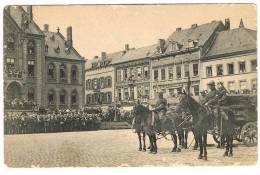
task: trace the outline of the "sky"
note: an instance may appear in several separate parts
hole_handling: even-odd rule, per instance
[[[49,24],[49,31],[56,31],[58,26],[60,28],[60,32],[66,37],[66,28],[71,25],[73,29],[73,44],[75,49],[86,59],[91,59],[96,55],[100,56],[102,51],[109,53],[122,50],[124,49],[125,44],[129,44],[130,48],[134,47],[136,48],[157,43],[158,38],[163,38],[165,39],[179,27],[183,29],[188,28],[193,24],[198,24],[198,25],[216,20],[221,20],[224,22],[225,18],[229,18],[231,23],[231,28],[237,28],[242,17],[245,27],[256,30],[257,26],[256,21],[256,6],[253,4],[180,4],[176,5],[82,5],[48,6],[33,6],[33,13],[34,19],[42,30],[44,24]]]

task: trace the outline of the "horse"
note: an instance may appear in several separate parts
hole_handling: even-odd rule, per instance
[[[185,91],[184,93],[180,98],[180,105],[184,107],[184,108],[187,107],[191,113],[193,117],[193,128],[195,136],[198,141],[199,145],[199,154],[198,159],[208,160],[207,159],[207,132],[210,128],[210,124],[212,121],[212,119],[206,108],[200,104],[188,94],[187,95]],[[217,124],[222,131],[222,137],[227,139],[226,150],[223,156],[233,156],[233,151],[232,147],[234,130],[233,117],[233,115],[231,111],[225,111],[221,110],[219,113],[220,116],[217,119]],[[224,115],[224,113],[226,113],[229,115]]]

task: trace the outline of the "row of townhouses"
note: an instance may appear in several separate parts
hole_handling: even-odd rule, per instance
[[[72,108],[76,109],[85,105],[85,89],[84,85],[85,79],[85,59],[76,50],[73,46],[72,27],[67,27],[67,34],[66,39],[62,34],[59,28],[54,32],[49,31],[49,27],[46,23],[42,29],[33,21],[33,11],[32,6],[28,6],[24,7],[20,6],[6,6],[4,9],[4,27],[3,31],[4,35],[4,94],[5,102],[11,102],[17,100],[28,101],[36,103],[39,106],[44,106],[48,108],[58,108],[63,109]]]
[[[126,43],[124,50],[113,53],[102,52],[100,56],[96,56],[92,59],[86,61],[85,85],[86,105],[106,105],[119,103],[126,104],[137,99],[153,103],[158,91],[163,91],[165,96],[171,104],[175,100],[176,94],[184,88],[187,88],[188,80],[190,76],[191,86],[190,90],[192,96],[197,100],[201,90],[207,90],[207,83],[211,80],[222,83],[231,93],[256,93],[257,85],[257,70],[256,31],[246,28],[241,20],[238,28],[230,29],[230,19],[225,19],[224,23],[221,21],[212,21],[203,25],[192,24],[191,27],[186,29],[178,28],[167,39],[159,39],[157,43],[147,46],[139,48],[132,48]]]

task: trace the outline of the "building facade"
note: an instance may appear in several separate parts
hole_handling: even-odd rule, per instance
[[[42,92],[45,87],[44,78],[44,67],[45,63],[44,46],[44,34],[33,20],[32,7],[28,6],[26,11],[20,6],[8,6],[4,8],[4,31],[3,29],[4,37],[4,87],[5,101],[12,101],[16,99],[20,99],[26,101],[34,102],[40,105],[44,104],[43,96]]]
[[[155,53],[157,44],[135,49],[129,49],[129,47],[127,44],[125,50],[120,58],[113,61],[113,64],[115,72],[115,99],[116,103],[127,104],[139,99],[142,101],[148,101],[150,97],[150,59],[149,57]]]
[[[152,88],[150,96],[153,100],[156,97],[157,91],[164,91],[164,96],[170,103],[174,103],[177,99],[175,98],[178,92],[184,89],[188,90],[188,82],[190,82],[190,92],[193,97],[197,100],[199,95],[200,89],[200,61],[201,57],[210,47],[217,32],[229,29],[229,20],[226,18],[225,25],[220,21],[214,21],[201,25],[193,24],[190,28],[182,30],[181,28],[177,28],[175,32],[166,39],[167,40],[160,39],[158,45],[158,52],[151,57],[151,90]]]
[[[5,71],[4,75],[5,99],[9,100],[20,99],[36,102],[38,106],[43,106],[54,109],[55,108],[61,109],[70,108],[79,108],[83,106],[85,102],[84,99],[84,86],[85,78],[84,74],[85,66],[85,61],[73,47],[72,32],[72,27],[68,27],[67,32],[67,39],[62,35],[58,28],[57,32],[49,32],[49,27],[46,23],[44,26],[44,30],[41,30],[33,20],[32,6],[27,6],[27,10],[26,12],[22,6],[7,6],[4,10],[4,59]]]
[[[114,74],[114,68],[112,65],[112,61],[117,58],[121,56],[122,53],[120,52],[111,53],[107,54],[106,52],[102,52],[101,57],[95,56],[94,59],[89,60],[88,59],[86,63],[85,80],[85,95],[86,105],[91,106],[101,105],[104,106],[113,105],[114,101],[114,84],[115,86],[114,79],[115,81]]]
[[[239,28],[234,29],[226,31],[219,32],[211,48],[207,54],[201,59],[201,80],[200,85],[203,90],[207,90],[207,84],[210,80],[214,80],[216,83],[219,82],[223,83],[223,84],[230,93],[256,93],[257,89],[257,66],[256,31],[249,29],[245,28],[242,21]]]

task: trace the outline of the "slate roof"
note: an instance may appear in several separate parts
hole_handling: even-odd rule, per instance
[[[203,57],[210,57],[219,56],[224,54],[228,54],[237,52],[255,50],[257,46],[257,33],[255,30],[247,29],[248,28],[240,27],[242,28],[238,28],[226,31],[222,31],[218,33],[213,44],[206,55]]]
[[[222,27],[224,27],[223,23],[220,21],[211,21],[213,22],[203,24],[196,27],[192,27],[187,29],[183,29],[180,31],[176,31],[174,32],[167,38],[166,43],[167,48],[166,49],[165,53],[175,51],[175,50],[172,46],[171,42],[176,42],[183,46],[181,48],[180,50],[185,50],[188,46],[188,40],[192,40],[195,41],[195,39],[198,43],[197,42],[196,46],[203,46],[205,43],[209,38],[216,30],[218,27],[222,25]]]
[[[24,10],[22,6],[6,6],[5,9],[6,11],[11,17],[15,22],[20,29],[22,29],[22,16],[25,16],[29,14]],[[43,35],[43,33],[36,23],[33,20],[29,23],[28,28],[25,29],[25,32],[28,33],[34,34]],[[9,7],[9,10],[6,9]]]
[[[148,46],[142,47],[135,49],[131,49],[127,51],[126,52],[123,56],[118,58],[113,61],[113,64],[123,63],[125,62],[134,61],[140,59],[141,59],[152,56],[152,55],[156,54],[157,50],[158,49],[156,49],[158,45],[156,44],[152,44],[154,45],[150,45]]]
[[[73,47],[69,49],[67,47],[65,43],[66,43],[66,39],[65,38],[61,33],[55,32],[50,32],[44,31],[45,39],[45,46],[47,43],[48,47],[48,52],[44,52],[47,57],[64,58],[76,60],[84,60],[84,58],[80,56],[80,55]],[[60,52],[57,52],[55,51],[59,46]]]

